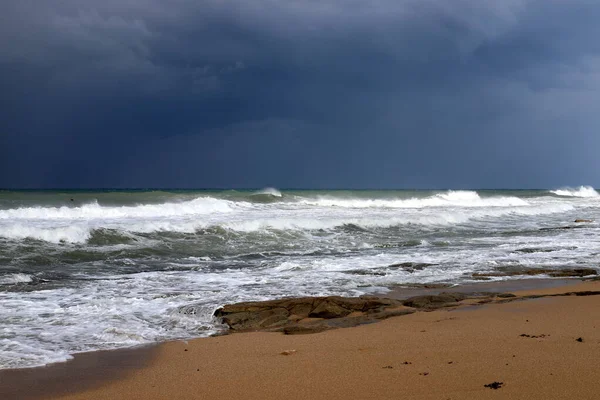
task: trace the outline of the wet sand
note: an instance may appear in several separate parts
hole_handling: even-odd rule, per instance
[[[13,394],[12,399],[35,398],[82,400],[111,399],[398,399],[600,399],[600,372],[596,366],[600,357],[600,295],[556,297],[512,301],[501,304],[473,305],[395,317],[378,323],[308,335],[287,336],[279,333],[245,333],[181,342],[171,342],[129,354],[125,351],[108,352],[114,355],[111,368],[104,359],[90,360],[83,377],[77,375],[77,361],[44,368],[32,369],[28,378],[20,381],[14,377]],[[600,290],[600,281],[514,292],[519,295],[542,294]],[[57,368],[64,369],[47,388],[47,395],[41,390],[30,391],[29,382],[35,382]],[[3,371],[0,375],[0,388],[5,387],[8,375]],[[73,381],[90,379],[89,374],[96,378],[72,387]]]
[[[64,363],[58,363],[36,368],[0,370],[0,399],[31,400],[35,399],[52,398],[62,395],[81,392],[88,389],[102,386],[113,379],[121,379],[138,370],[149,365],[154,356],[157,346],[151,345],[137,348],[107,351],[101,351],[76,354],[72,360]]]

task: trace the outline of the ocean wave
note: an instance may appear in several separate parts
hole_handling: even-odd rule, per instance
[[[240,214],[224,220],[207,220],[193,218],[185,219],[176,219],[105,221],[95,221],[96,226],[86,221],[77,221],[67,224],[63,221],[57,226],[25,224],[21,221],[1,228],[0,235],[11,239],[21,239],[30,238],[55,243],[87,243],[97,245],[113,245],[119,243],[130,243],[136,240],[131,234],[139,233],[146,234],[160,234],[173,233],[196,234],[210,228],[223,235],[233,232],[241,233],[287,231],[308,231],[342,229],[354,231],[401,226],[447,226],[465,223],[481,219],[500,218],[506,216],[531,216],[558,213],[573,210],[573,206],[568,204],[547,204],[547,205],[507,208],[479,208],[466,213],[460,210],[451,210],[410,213],[378,212],[365,215],[345,212],[337,214],[324,210],[317,212],[306,210],[300,212],[292,210],[289,214],[271,215],[262,213]]]
[[[188,201],[126,206],[102,206],[96,203],[87,204],[79,207],[33,207],[0,210],[0,237],[14,240],[33,239],[53,243],[85,243],[95,246],[105,246],[136,243],[139,238],[135,234],[155,234],[160,241],[168,234],[195,234],[206,229],[222,230],[224,236],[231,232],[309,231],[338,229],[363,230],[411,225],[420,226],[447,226],[466,223],[480,219],[492,219],[507,216],[531,216],[558,213],[572,210],[574,206],[567,202],[545,201],[537,199],[526,201],[518,197],[504,196],[481,196],[475,191],[448,191],[421,198],[391,199],[382,198],[306,197],[296,196],[284,201],[255,203],[245,200],[230,200],[213,197],[199,197]],[[277,198],[276,194],[255,194]]]
[[[98,219],[141,218],[171,217],[231,212],[237,207],[236,202],[208,197],[202,197],[187,201],[176,203],[146,204],[131,206],[102,206],[97,203],[86,204],[79,207],[32,207],[0,210],[0,220],[14,219],[31,220],[81,220]]]
[[[43,227],[30,225],[21,223],[17,223],[6,226],[2,226],[0,230],[0,237],[3,237],[15,240],[32,239],[53,243],[60,243],[64,242],[75,243],[85,243],[91,236],[91,229],[83,224],[60,226],[47,226]]]
[[[263,189],[252,194],[252,196],[261,195],[266,195],[274,197],[279,197],[280,199],[283,195],[280,191],[276,189],[271,187],[268,187]]]
[[[281,201],[283,198],[283,194],[278,190],[274,188],[265,188],[255,192],[247,196],[245,200],[246,200],[252,203],[272,203]]]
[[[0,285],[7,285],[32,282],[33,279],[31,275],[22,273],[16,273],[12,274],[8,274],[3,276],[0,276]]]
[[[91,231],[91,235],[87,241],[90,245],[102,246],[106,246],[132,243],[138,240],[130,234],[132,233],[128,232],[121,231],[114,229],[108,229],[102,228]]]
[[[560,196],[568,197],[591,198],[599,197],[600,195],[593,187],[589,186],[581,186],[578,188],[564,188],[555,190],[551,190],[550,193]]]
[[[396,199],[368,199],[352,198],[348,199],[332,197],[319,197],[315,199],[305,199],[299,200],[299,203],[324,207],[363,208],[415,208],[438,207],[450,206],[453,207],[507,207],[528,206],[528,202],[517,197],[481,197],[476,191],[449,191],[444,193],[440,193],[424,198]]]
[[[391,209],[401,208],[454,207],[520,207],[529,205],[528,201],[515,197],[481,197],[474,191],[450,191],[433,195],[425,198],[395,199],[370,199],[329,197],[325,196],[313,198],[297,197],[293,200],[281,202],[281,207],[275,202],[284,197],[277,189],[268,188],[252,194],[242,201],[229,200],[212,197],[201,197],[186,201],[155,204],[143,204],[127,206],[104,206],[94,202],[75,207],[50,207],[46,206],[26,207],[0,210],[0,223],[4,221],[20,221],[24,222],[49,221],[81,222],[134,220],[139,221],[153,220],[165,227],[157,230],[168,230],[169,221],[177,221],[183,218],[204,217],[212,217],[250,211],[264,211],[278,213],[291,207],[299,209],[308,207],[371,208]],[[254,204],[256,203],[273,203],[271,204]],[[194,228],[190,226],[187,231]]]

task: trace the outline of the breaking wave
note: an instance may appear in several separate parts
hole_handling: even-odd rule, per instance
[[[278,190],[274,188],[266,188],[259,191],[252,193],[247,198],[250,202],[255,203],[271,203],[281,201],[283,198],[283,194]]]
[[[302,231],[329,230],[351,225],[366,229],[414,225],[421,226],[447,226],[467,223],[471,221],[509,216],[554,214],[572,210],[574,206],[567,202],[561,203],[543,202],[533,199],[526,200],[513,196],[480,196],[476,191],[449,191],[422,197],[403,198],[361,197],[359,193],[350,198],[335,194],[318,196],[289,196],[283,201],[279,196],[284,196],[275,189],[265,189],[237,200],[207,196],[195,198],[187,201],[117,206],[101,205],[96,202],[74,207],[28,207],[0,210],[0,237],[12,240],[32,239],[52,243],[85,243],[96,246],[132,243],[137,240],[132,234],[161,234],[165,233],[194,234],[209,228],[218,228],[227,232],[242,233],[276,231]],[[572,191],[580,196],[591,192],[598,195],[592,188],[580,188]],[[254,196],[261,200],[248,200]]]
[[[32,282],[33,279],[32,279],[31,275],[26,274],[22,273],[16,273],[12,274],[9,274],[4,276],[0,276],[0,285],[6,285]]]
[[[331,197],[321,197],[314,199],[307,199],[299,201],[304,204],[328,207],[363,208],[415,208],[438,207],[450,206],[453,207],[505,207],[526,206],[530,204],[522,199],[515,197],[490,197],[484,198],[480,197],[478,193],[473,191],[448,191],[448,192],[436,194],[426,198],[394,199],[361,199],[359,198],[347,199]]]
[[[589,198],[599,197],[600,195],[595,189],[590,186],[581,186],[578,188],[564,188],[550,191],[550,193],[560,196],[570,197]]]
[[[79,207],[34,207],[0,210],[0,220],[14,219],[21,220],[78,220],[101,219],[138,218],[175,217],[181,216],[211,214],[216,213],[227,213],[233,211],[237,205],[231,201],[207,197],[203,197],[192,200],[178,203],[146,204],[131,206],[102,206],[97,203],[86,204]]]
[[[266,195],[274,197],[278,197],[280,198],[282,197],[282,193],[278,190],[274,188],[268,187],[254,193],[253,192],[253,196],[260,195]]]
[[[50,226],[45,227],[29,225],[20,223],[16,223],[8,226],[2,226],[0,232],[0,236],[15,240],[32,239],[55,243],[67,242],[72,243],[85,243],[91,236],[91,229],[84,225]]]

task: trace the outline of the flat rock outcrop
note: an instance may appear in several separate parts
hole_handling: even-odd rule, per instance
[[[458,305],[458,302],[466,299],[467,295],[457,292],[445,292],[438,295],[428,295],[412,297],[406,300],[404,300],[403,305],[410,307],[424,309],[434,309],[442,307],[449,307]]]
[[[401,263],[396,263],[383,267],[363,269],[354,269],[345,271],[346,273],[358,275],[386,276],[389,272],[395,270],[402,269],[410,273],[423,270],[423,269],[437,265],[435,264],[426,263],[408,262],[403,262]]]
[[[370,323],[391,317],[413,313],[418,309],[425,310],[456,306],[461,301],[468,297],[462,293],[442,293],[438,295],[418,296],[403,300],[371,296],[364,296],[356,298],[334,296],[326,297],[315,297],[293,298],[256,302],[246,302],[228,305],[216,310],[214,316],[218,318],[229,327],[231,332],[258,331],[280,331],[286,334],[300,334],[320,332],[324,330],[354,326]]]
[[[500,277],[514,276],[525,275],[523,276],[546,275],[553,277],[581,277],[597,275],[598,273],[595,269],[589,268],[580,268],[558,269],[533,268],[529,269],[513,269],[515,270],[508,269],[498,270],[489,272],[475,273],[471,276],[475,278]]]
[[[400,300],[370,296],[365,296],[357,298],[332,296],[328,297],[315,297],[295,298],[256,302],[247,302],[227,305],[215,311],[214,316],[221,319],[233,331],[280,331],[289,334],[312,333],[334,328],[347,327],[368,323],[394,316],[412,313],[415,309],[406,308]]]
[[[428,267],[434,266],[437,264],[426,263],[408,262],[404,262],[402,263],[398,263],[392,264],[387,267],[389,269],[403,269],[407,271],[408,272],[412,273],[416,271],[420,271]]]

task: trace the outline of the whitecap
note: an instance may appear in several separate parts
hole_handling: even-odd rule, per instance
[[[252,194],[253,195],[267,195],[275,197],[282,197],[282,193],[278,190],[274,188],[270,187],[266,187],[268,188],[265,188]]]
[[[589,186],[581,186],[578,188],[563,188],[555,190],[552,190],[549,192],[559,196],[571,197],[588,198],[592,198],[599,197],[600,195],[593,187]]]
[[[32,282],[32,276],[27,274],[21,273],[17,273],[13,274],[9,274],[4,276],[0,276],[0,285],[5,285],[23,283],[27,283]]]
[[[373,199],[351,198],[340,198],[325,196],[318,197],[313,199],[305,199],[299,200],[299,203],[309,205],[328,207],[355,208],[421,208],[450,206],[457,207],[505,207],[528,206],[528,202],[517,197],[507,197],[503,196],[487,197],[482,198],[477,192],[473,191],[450,191],[440,193],[424,198],[396,199]]]

